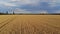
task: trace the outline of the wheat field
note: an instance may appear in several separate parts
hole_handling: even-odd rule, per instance
[[[60,34],[60,15],[0,15],[0,34]]]

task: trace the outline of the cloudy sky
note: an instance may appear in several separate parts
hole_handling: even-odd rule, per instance
[[[10,13],[12,13],[14,11],[17,13],[60,13],[60,0],[0,0],[0,12],[4,12],[4,13],[8,11]]]

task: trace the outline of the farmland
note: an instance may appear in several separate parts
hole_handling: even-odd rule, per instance
[[[60,34],[60,15],[0,15],[0,34]]]

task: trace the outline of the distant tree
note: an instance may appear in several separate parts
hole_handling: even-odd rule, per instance
[[[13,14],[16,14],[14,12],[13,10]]]
[[[6,14],[8,14],[8,11],[6,11]]]

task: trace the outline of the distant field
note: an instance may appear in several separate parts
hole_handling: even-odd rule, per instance
[[[60,34],[60,15],[0,15],[0,34]]]

